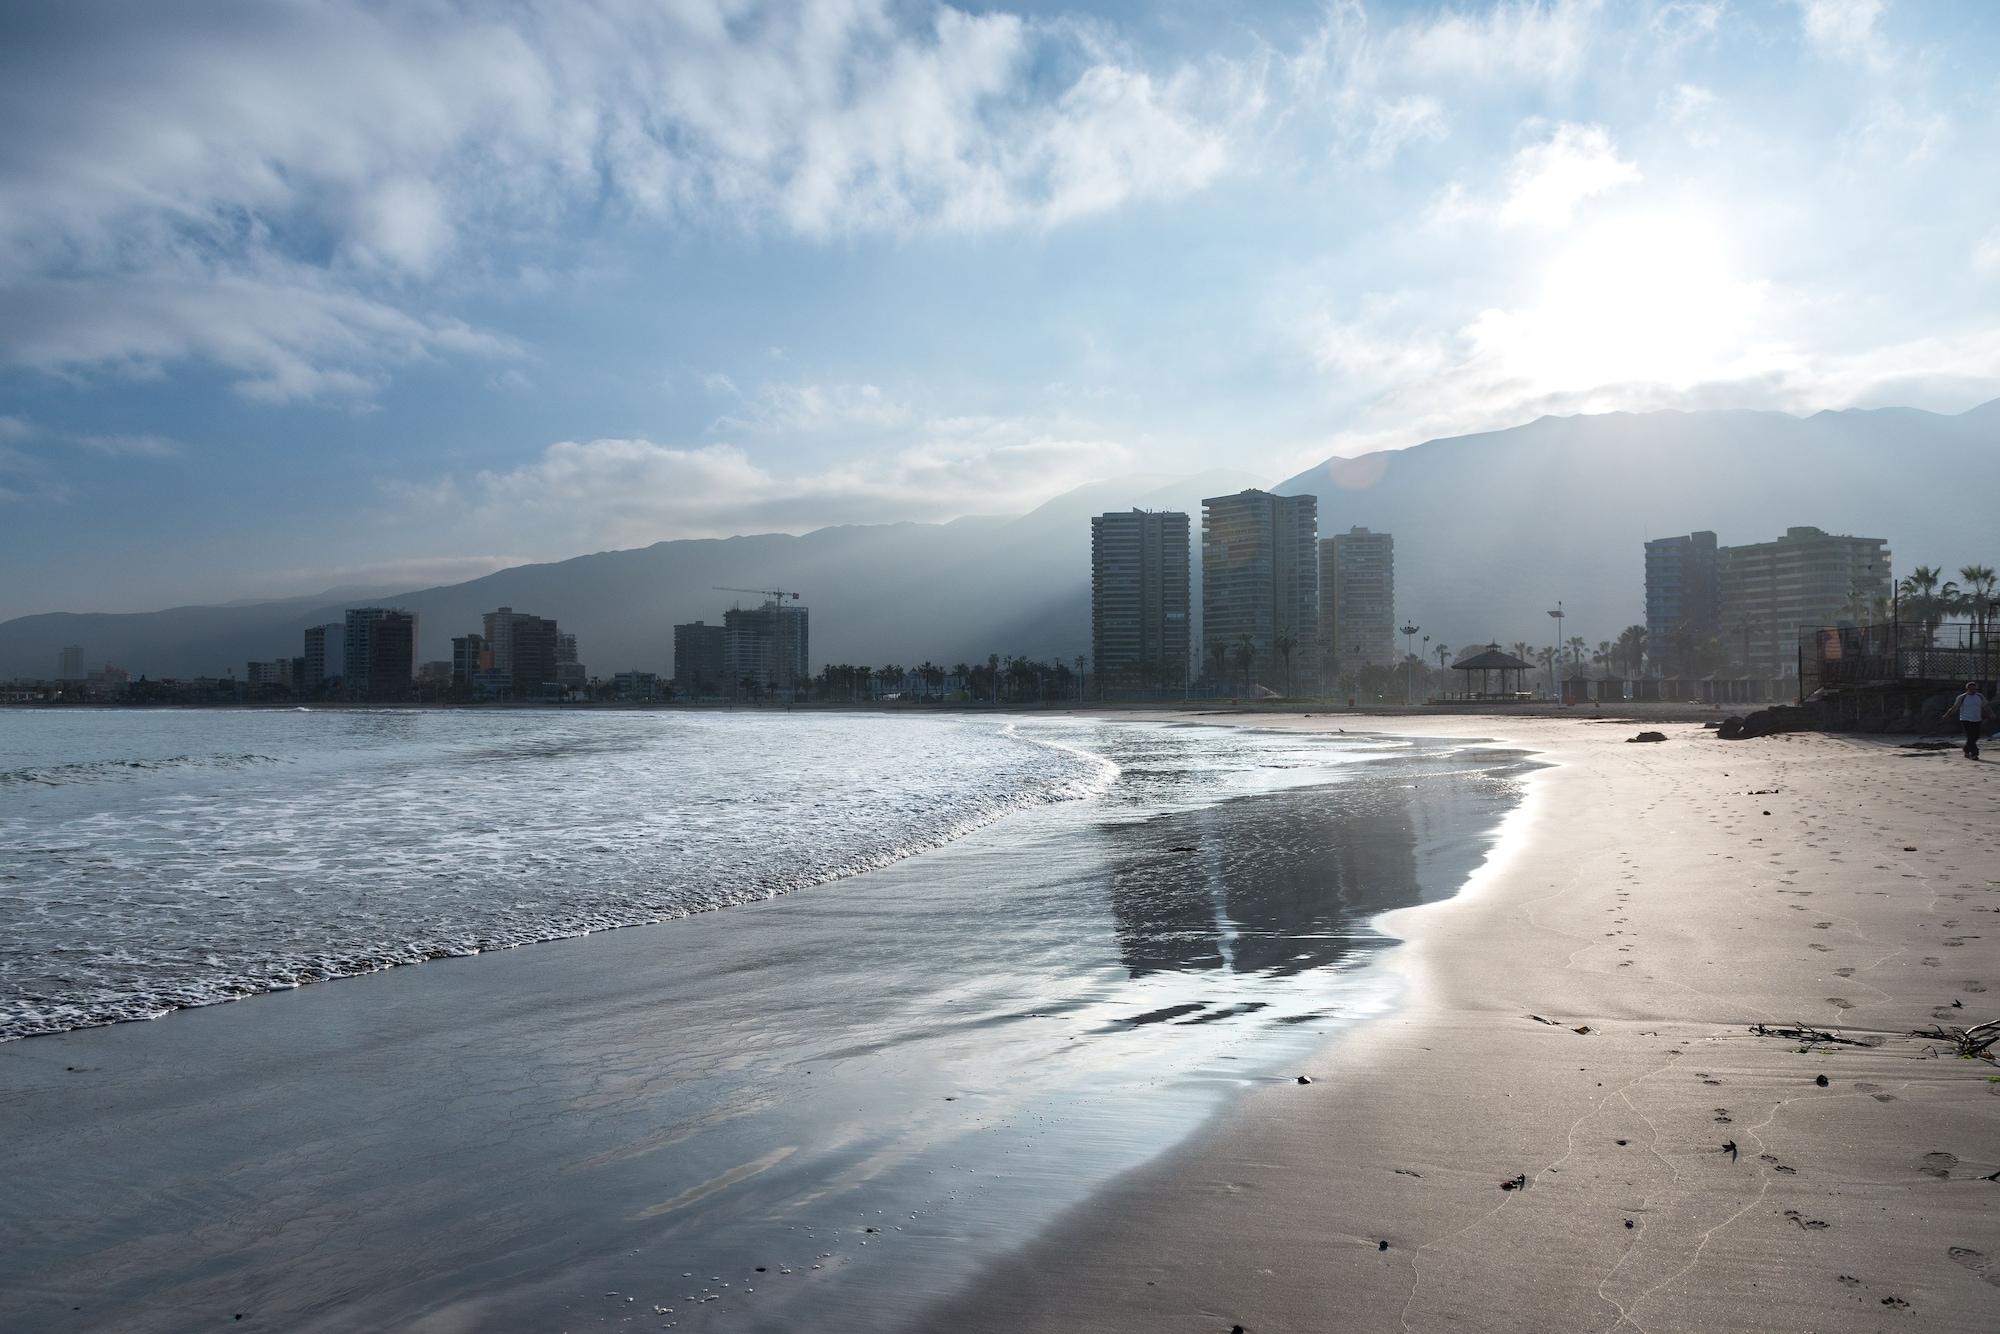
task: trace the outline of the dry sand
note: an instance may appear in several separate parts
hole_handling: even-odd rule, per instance
[[[932,1328],[976,1330],[1317,1331],[1330,1330],[1992,1330],[2000,1327],[2000,1151],[2000,1066],[1958,1058],[1911,1030],[2000,1018],[2000,769],[1950,752],[1914,757],[1882,742],[1797,734],[1729,744],[1687,723],[1657,724],[1665,744],[1628,744],[1635,727],[1577,719],[1397,720],[1385,730],[1497,735],[1550,756],[1496,856],[1456,899],[1390,914],[1383,925],[1409,942],[1384,961],[1407,981],[1407,1005],[1340,1037],[1303,1070],[1314,1081],[1257,1091],[1169,1157],[1126,1176],[934,1315]],[[1806,1023],[1871,1045],[1823,1045],[1752,1034],[1750,1026]],[[1257,716],[1260,726],[1348,727],[1350,719]]]

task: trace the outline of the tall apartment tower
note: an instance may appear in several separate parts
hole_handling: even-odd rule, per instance
[[[808,653],[808,608],[769,601],[754,609],[732,608],[723,615],[723,684],[727,692],[734,694],[748,687],[758,691],[788,692],[809,680]]]
[[[1799,631],[1833,625],[1850,618],[1851,600],[1887,596],[1891,590],[1890,555],[1885,539],[1830,535],[1813,526],[1789,527],[1785,536],[1771,542],[1719,548],[1720,616],[1723,643],[1734,659],[1753,676],[1780,677],[1796,671]]]
[[[1679,675],[1690,668],[1684,659],[1686,644],[1705,642],[1721,633],[1720,555],[1715,532],[1699,531],[1687,535],[1651,540],[1645,543],[1647,655],[1669,675]]]
[[[57,671],[57,679],[62,682],[82,682],[86,676],[83,664],[84,649],[79,645],[69,645],[62,648],[59,653]]]
[[[673,683],[682,696],[697,696],[710,694],[722,689],[726,680],[724,659],[725,627],[698,620],[673,626]]]
[[[1328,672],[1335,676],[1370,666],[1392,666],[1398,661],[1395,639],[1394,535],[1358,527],[1319,541],[1321,646]]]
[[[1317,549],[1317,497],[1313,495],[1281,496],[1252,488],[1233,495],[1203,500],[1202,536],[1204,669],[1215,672],[1218,649],[1223,657],[1220,679],[1241,681],[1244,673],[1238,650],[1247,641],[1250,650],[1249,679],[1281,693],[1306,693],[1316,689],[1315,647],[1318,641],[1319,587]]]
[[[1180,688],[1187,680],[1190,644],[1190,519],[1184,512],[1131,510],[1092,517],[1092,642],[1094,669],[1101,683],[1130,688]]]
[[[484,653],[490,653],[490,670],[504,674],[511,683],[511,692],[517,698],[528,698],[543,686],[557,680],[558,643],[561,636],[555,620],[515,611],[504,606],[483,615]]]
[[[416,614],[403,609],[374,607],[350,609],[346,612],[343,652],[343,690],[349,698],[389,701],[407,698],[415,671]]]
[[[330,632],[337,632],[342,628],[333,624],[307,627],[304,632],[302,667],[300,690],[303,695],[317,696],[324,691],[328,673],[330,647],[329,642]]]

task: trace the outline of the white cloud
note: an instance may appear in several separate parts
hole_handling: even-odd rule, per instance
[[[1799,0],[1803,30],[1810,45],[1823,54],[1841,58],[1873,62],[1882,58],[1876,24],[1884,9],[1882,0]]]
[[[735,411],[720,417],[711,430],[762,434],[805,435],[876,433],[908,424],[915,418],[912,409],[872,384],[805,384],[769,384]],[[714,388],[736,389],[724,376]]]
[[[668,538],[726,536],[748,531],[803,531],[831,524],[947,519],[973,513],[1019,513],[1078,485],[1131,469],[1133,449],[1073,422],[966,417],[927,421],[905,444],[819,472],[785,475],[769,469],[735,444],[676,446],[639,438],[557,442],[529,464],[426,484],[391,483],[384,489],[396,506],[486,532],[531,536],[549,551],[644,544]]]
[[[179,443],[162,436],[151,434],[81,434],[68,437],[69,442],[91,452],[113,458],[177,458],[184,451]]]
[[[1052,225],[1135,202],[1173,199],[1208,185],[1229,165],[1229,140],[1197,72],[1140,70],[1079,37],[1075,25],[879,0],[748,8],[731,0],[596,0],[552,9],[510,8],[469,16],[425,6],[138,7],[112,25],[86,10],[49,10],[35,39],[0,45],[0,302],[41,319],[7,318],[0,357],[41,370],[159,370],[180,359],[212,361],[241,374],[245,394],[273,400],[365,397],[410,356],[483,351],[472,331],[423,311],[409,283],[435,278],[457,253],[600,222],[786,230],[811,237]],[[293,331],[272,310],[299,294],[305,330]],[[234,289],[218,300],[190,289],[202,285]]]
[[[447,354],[505,358],[520,354],[512,341],[475,330],[457,320],[421,317],[350,291],[306,266],[267,262],[250,268],[164,267],[146,273],[28,281],[7,290],[0,304],[0,360],[57,375],[106,369],[141,378],[158,377],[169,364],[203,360],[235,374],[238,393],[261,403],[322,399],[366,400],[395,364]]]
[[[1974,247],[1972,257],[1972,265],[1975,271],[1983,275],[1992,276],[2000,276],[2000,227],[1987,233]]]
[[[1619,158],[1607,130],[1598,125],[1559,124],[1547,142],[1529,146],[1516,155],[1505,198],[1496,215],[1502,225],[1566,226],[1578,205],[1586,200],[1642,179],[1636,164]]]

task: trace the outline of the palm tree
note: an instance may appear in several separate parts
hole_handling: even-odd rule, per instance
[[[1239,636],[1234,652],[1243,675],[1243,695],[1247,697],[1251,692],[1251,670],[1256,654],[1255,642],[1248,633]]]
[[[1571,636],[1566,645],[1573,666],[1580,670],[1584,656],[1588,650],[1587,642],[1580,636]]]
[[[1899,599],[1908,605],[1911,615],[1923,633],[1923,645],[1929,648],[1938,620],[1938,600],[1941,572],[1937,567],[1918,565],[1898,585]]]
[[[1517,659],[1530,662],[1534,661],[1534,649],[1525,641],[1515,641],[1509,646],[1509,650]]]
[[[1553,647],[1544,646],[1536,650],[1535,660],[1551,683],[1551,694],[1555,693],[1555,669],[1558,659],[1557,651]]]
[[[1289,698],[1293,693],[1293,684],[1291,670],[1291,655],[1299,642],[1286,631],[1281,630],[1274,640],[1274,646],[1283,659],[1285,667],[1286,694]]]
[[[1593,655],[1593,662],[1597,664],[1602,671],[1608,672],[1613,662],[1613,644],[1608,641],[1600,641]]]
[[[1627,675],[1636,677],[1643,673],[1647,643],[1647,631],[1644,625],[1633,624],[1622,631],[1616,645],[1616,653],[1625,666]]]
[[[1215,678],[1218,684],[1225,684],[1226,669],[1229,652],[1228,646],[1221,641],[1214,641],[1209,646],[1209,654],[1213,661]]]
[[[1964,582],[1964,598],[1974,623],[1978,642],[1982,649],[1986,643],[1988,624],[1995,600],[1996,584],[2000,584],[2000,577],[1991,565],[1969,564],[1960,568],[1959,575]]]

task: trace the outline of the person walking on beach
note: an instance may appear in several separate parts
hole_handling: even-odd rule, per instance
[[[1964,743],[1963,752],[1968,759],[1979,759],[1979,740],[1987,720],[1992,716],[1992,706],[1981,692],[1977,682],[1968,682],[1964,691],[1955,700],[1945,716],[1949,718],[1956,716],[1964,731]]]

